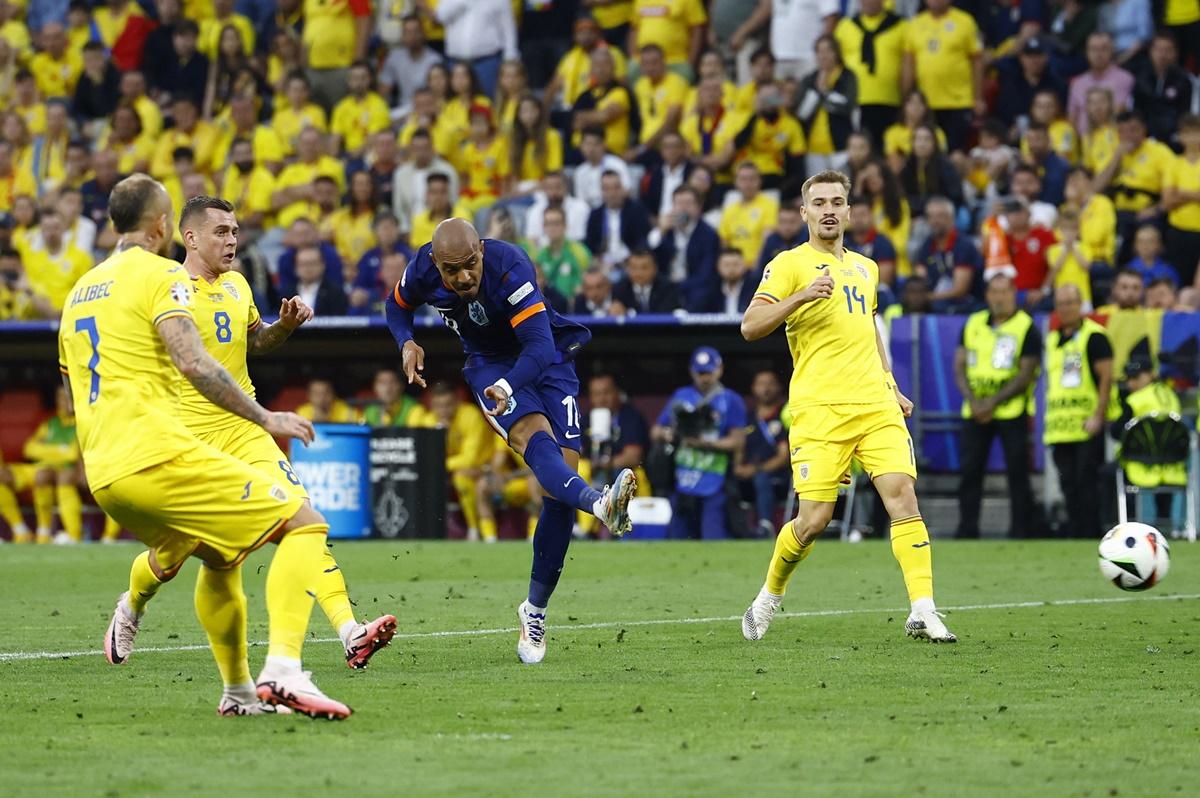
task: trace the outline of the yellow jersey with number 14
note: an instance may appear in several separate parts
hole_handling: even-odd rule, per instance
[[[90,487],[94,491],[141,470],[166,462],[200,444],[177,419],[180,377],[158,333],[157,324],[174,316],[192,317],[192,293],[186,271],[178,264],[137,247],[120,251],[82,276],[70,291],[63,313],[58,338],[60,368],[69,378],[76,410],[77,432]]]
[[[261,318],[253,302],[251,290],[243,275],[231,270],[210,283],[202,278],[192,277],[191,285],[194,318],[205,348],[231,375],[242,390],[252,397],[256,394],[247,369],[248,333],[261,324]],[[180,419],[193,434],[200,436],[245,422],[242,418],[213,404],[180,375],[179,380],[180,400]]]
[[[819,405],[871,404],[896,400],[888,386],[876,342],[875,314],[878,279],[878,267],[875,261],[845,249],[842,259],[819,251],[806,243],[777,255],[767,266],[755,297],[775,304],[804,289],[827,269],[835,284],[831,298],[809,302],[796,310],[786,319],[786,335],[793,362],[794,371],[789,387],[789,408],[792,412]]]

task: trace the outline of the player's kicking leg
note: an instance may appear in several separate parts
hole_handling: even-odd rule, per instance
[[[540,664],[546,653],[546,610],[561,573],[572,534],[576,509],[595,516],[619,537],[631,529],[627,506],[636,490],[636,477],[630,469],[622,469],[604,491],[595,491],[577,474],[578,451],[556,443],[548,418],[538,412],[519,418],[508,431],[508,444],[522,456],[547,495],[543,502],[533,540],[534,553],[528,596],[518,607],[520,630],[517,651],[520,661],[526,664]],[[578,434],[568,433],[562,437],[576,441]]]
[[[905,625],[906,635],[936,643],[954,643],[958,639],[946,626],[936,608],[933,596],[932,561],[930,538],[918,506],[913,477],[903,473],[885,473],[875,477],[874,482],[891,519],[891,541],[893,553],[901,568],[911,605],[911,611]]]

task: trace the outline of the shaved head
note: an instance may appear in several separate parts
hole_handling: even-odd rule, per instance
[[[482,278],[483,260],[483,246],[477,231],[471,223],[460,218],[450,218],[441,222],[435,229],[432,241],[432,258],[445,283],[461,297],[471,299],[477,295]]]

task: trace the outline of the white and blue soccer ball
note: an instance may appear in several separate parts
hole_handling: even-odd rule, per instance
[[[1103,536],[1099,546],[1099,565],[1102,575],[1122,590],[1133,591],[1146,590],[1163,580],[1169,570],[1170,556],[1167,540],[1158,530],[1146,523],[1128,522],[1116,526]]]

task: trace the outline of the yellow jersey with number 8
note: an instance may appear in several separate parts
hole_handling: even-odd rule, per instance
[[[874,261],[849,250],[844,250],[842,259],[819,251],[807,243],[777,255],[767,266],[755,297],[775,304],[805,289],[827,269],[834,283],[832,297],[809,302],[796,310],[786,319],[786,335],[793,362],[794,371],[789,387],[789,408],[792,412],[817,405],[869,404],[894,401],[877,348],[875,320],[878,268]]]
[[[95,491],[136,472],[167,461],[200,444],[178,419],[180,377],[157,331],[157,324],[174,316],[192,317],[192,293],[187,273],[180,264],[136,247],[117,253],[82,276],[68,294],[58,335],[60,368],[69,378],[76,410],[77,433],[91,490]]]
[[[231,270],[210,283],[202,278],[193,277],[190,283],[193,305],[193,315],[205,348],[231,375],[242,390],[252,397],[256,394],[247,369],[248,332],[261,325],[261,318],[252,299],[252,292],[243,275]],[[242,423],[243,418],[214,405],[179,374],[180,404],[180,418],[189,430],[198,436]]]

